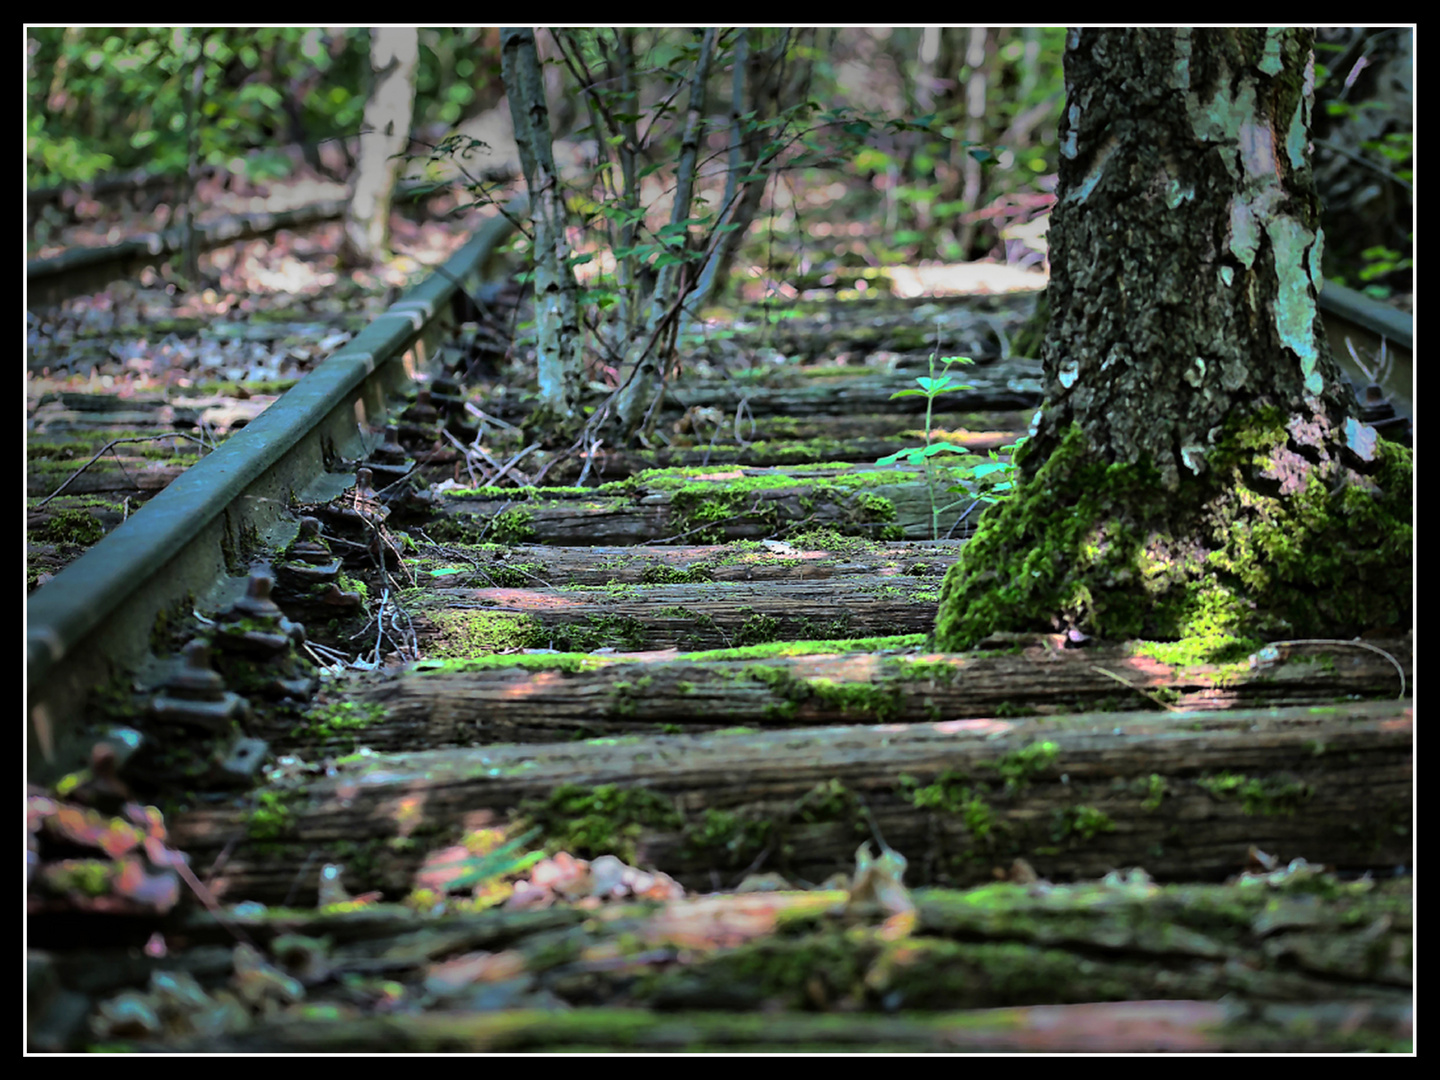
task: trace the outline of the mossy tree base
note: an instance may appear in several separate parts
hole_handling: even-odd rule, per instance
[[[1074,425],[1011,501],[987,515],[944,582],[935,635],[938,650],[963,651],[997,631],[1074,631],[1107,639],[1351,637],[1378,627],[1398,636],[1408,630],[1412,615],[1412,455],[1406,448],[1379,440],[1367,465],[1347,452],[1322,415],[1288,419],[1270,407],[1242,420],[1232,420],[1200,469],[1168,491],[1150,463],[1107,464]]]

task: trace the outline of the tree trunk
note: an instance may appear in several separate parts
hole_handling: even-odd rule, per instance
[[[575,279],[569,259],[570,249],[566,234],[566,208],[553,155],[547,105],[532,31],[527,28],[501,28],[502,71],[530,201],[533,236],[537,373],[541,409],[530,419],[531,430],[540,430],[548,423],[567,433],[577,418],[575,399],[581,380],[581,336]]]
[[[988,518],[947,579],[937,623],[936,646],[961,650],[994,629],[1062,629],[1113,638],[1174,638],[1198,635],[1349,636],[1380,626],[1402,632],[1411,624],[1411,456],[1353,416],[1354,396],[1330,355],[1317,310],[1321,243],[1308,144],[1313,70],[1309,30],[1072,30],[1066,49],[1067,112],[1062,124],[1060,183],[1051,232],[1050,320],[1043,353],[1045,401],[1019,456],[1022,479],[1016,499]]]
[[[373,28],[370,65],[375,78],[366,107],[355,187],[345,221],[344,257],[348,262],[369,263],[389,258],[389,218],[399,161],[396,156],[406,151],[415,93],[415,73],[418,62],[418,32],[413,28]]]
[[[627,364],[631,373],[619,392],[616,409],[620,430],[627,439],[651,427],[654,410],[663,391],[662,356],[668,364],[668,351],[673,349],[673,336],[667,349],[659,346],[667,326],[678,325],[678,307],[694,286],[695,267],[682,256],[691,237],[686,223],[690,216],[701,135],[703,130],[707,82],[717,36],[713,28],[705,30],[690,82],[689,108],[676,171],[675,194],[670,224],[673,229],[685,229],[666,242],[672,254],[659,264],[658,277],[649,305],[640,342],[632,342]]]

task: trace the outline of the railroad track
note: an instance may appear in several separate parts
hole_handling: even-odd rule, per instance
[[[996,639],[977,657],[924,656],[921,642],[960,540],[931,540],[931,501],[919,473],[815,457],[817,434],[861,441],[861,462],[915,438],[916,415],[883,411],[905,379],[830,369],[777,385],[682,383],[668,450],[590,456],[587,489],[503,485],[565,476],[522,439],[523,400],[497,392],[477,412],[435,390],[415,396],[410,376],[469,362],[455,336],[506,226],[497,218],[430,278],[31,597],[27,641],[29,778],[112,817],[109,834],[145,842],[147,888],[83,897],[46,851],[38,872],[51,891],[32,915],[32,1011],[48,1018],[31,1042],[49,1048],[145,1038],[192,1050],[370,1047],[382,985],[406,988],[380,1049],[608,1046],[630,1024],[644,1045],[844,1045],[784,1012],[757,1037],[724,1028],[724,1010],[905,1008],[900,1024],[865,1029],[865,1044],[936,1049],[936,1029],[912,1010],[1038,1004],[1035,998],[961,988],[889,956],[886,938],[908,917],[914,941],[990,985],[998,959],[964,953],[978,933],[943,891],[909,895],[901,885],[936,885],[1005,884],[1041,920],[1092,908],[1097,887],[1123,915],[1065,938],[1084,957],[1159,903],[1168,926],[1214,903],[1249,846],[1262,889],[1284,890],[1313,871],[1264,864],[1275,851],[1352,871],[1388,869],[1409,858],[1410,642],[1373,649],[1297,644],[1252,657],[1179,655],[1139,644],[1075,651],[1043,637]],[[1351,997],[1356,1038],[1404,1038],[1406,894],[1333,887],[1371,932],[1362,964],[1283,973],[1297,943],[1267,959],[1262,1002]],[[1219,996],[1274,930],[1256,928],[1257,911],[1210,936],[1182,985],[1144,977],[1173,967],[1165,941],[1127,930],[1125,962],[1104,955],[1069,1000]],[[981,452],[1012,442],[1039,395],[1036,365],[997,359],[965,373],[977,390],[935,423]],[[532,907],[485,912],[475,888],[519,858],[521,820],[561,852],[524,879]],[[1291,1048],[1279,1015],[1205,1045]],[[948,333],[982,354],[1003,311],[956,318]],[[1034,875],[1081,883],[1138,864],[1169,887],[1133,875],[1096,886],[1033,887]],[[31,807],[52,845],[67,811],[53,799]],[[417,467],[451,479],[422,498],[401,494]],[[1056,938],[1045,928],[1012,946],[1047,964]],[[122,805],[136,792],[165,806],[164,828]],[[687,1010],[690,1035],[655,1026],[655,1008]],[[509,1009],[509,1034],[458,1017]],[[205,902],[179,915],[168,890],[185,885]],[[541,1018],[561,1004],[589,1019],[567,1028]],[[977,1037],[977,1048],[1027,1045],[998,1029]],[[632,1016],[586,1008],[618,1001],[638,1007]],[[842,976],[830,956],[852,957],[861,975]],[[841,427],[847,402],[864,415],[852,432]],[[623,904],[664,899],[663,914]]]

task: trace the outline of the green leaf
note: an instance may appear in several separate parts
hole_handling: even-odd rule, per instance
[[[925,458],[923,448],[912,448],[893,453],[875,461],[875,465],[883,465],[894,464],[902,458],[911,464],[921,464]]]
[[[965,447],[945,442],[931,444],[924,448],[923,457],[930,457],[942,453],[952,453],[966,455],[970,455],[971,451]]]
[[[1010,470],[1014,467],[1007,463],[985,463],[975,467],[973,474],[977,478],[985,476],[995,472],[1002,472]]]

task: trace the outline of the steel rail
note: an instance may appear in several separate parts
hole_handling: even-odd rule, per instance
[[[1344,318],[1409,351],[1413,351],[1413,316],[1327,279],[1319,295],[1319,304],[1322,309]]]
[[[390,400],[424,366],[482,281],[513,224],[502,214],[487,220],[452,258],[400,299],[257,418],[149,501],[143,508],[27,599],[27,774],[34,783],[73,767],[81,757],[87,697],[93,690],[138,668],[146,659],[157,620],[188,616],[194,607],[219,603],[242,590],[247,554],[262,545],[284,542],[295,527],[288,508],[296,497],[329,498],[353,483],[354,473],[330,474],[328,466],[361,460],[383,430]]]

